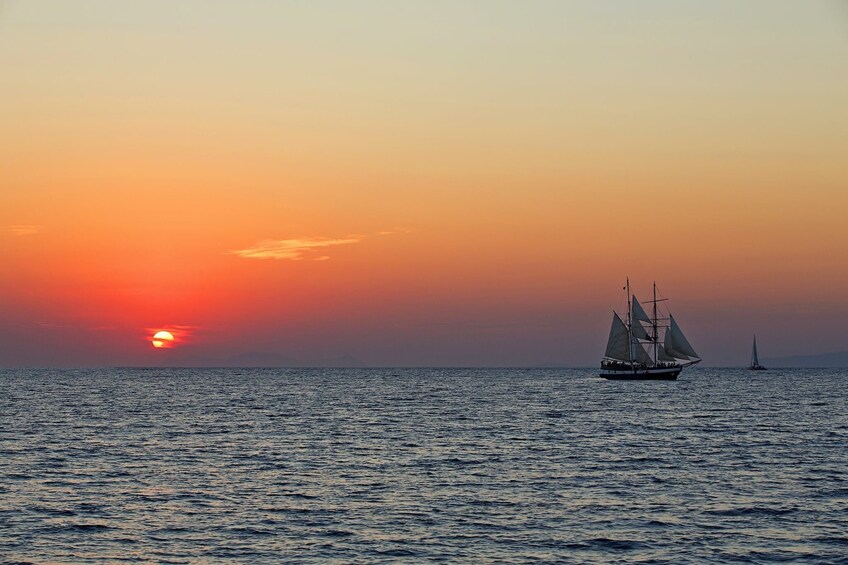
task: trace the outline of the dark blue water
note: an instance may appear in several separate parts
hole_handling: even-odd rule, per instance
[[[257,562],[613,562],[678,563],[713,561],[846,561],[848,546],[848,371],[832,370],[743,371],[692,369],[676,382],[609,382],[594,377],[592,370],[191,370],[100,369],[96,370],[1,370],[0,382],[0,559],[28,562],[210,561]]]

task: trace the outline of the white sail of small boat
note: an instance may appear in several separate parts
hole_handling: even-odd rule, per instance
[[[756,339],[756,335],[754,335],[751,359],[751,362],[748,368],[750,370],[766,370],[766,368],[760,364],[758,356],[757,343]]]
[[[608,379],[646,380],[650,379],[675,380],[683,368],[700,362],[701,358],[690,343],[671,314],[666,317],[660,315],[658,305],[668,299],[657,298],[656,284],[653,285],[653,299],[644,302],[651,305],[651,315],[647,312],[635,295],[631,296],[629,278],[626,285],[628,310],[624,318],[614,311],[606,350],[601,365],[601,376]]]

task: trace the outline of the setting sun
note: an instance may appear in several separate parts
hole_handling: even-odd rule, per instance
[[[168,348],[173,346],[174,336],[170,332],[166,331],[159,331],[154,334],[153,338],[151,342],[154,348]]]

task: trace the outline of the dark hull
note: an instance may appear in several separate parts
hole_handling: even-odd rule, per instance
[[[615,369],[602,367],[600,375],[603,378],[609,380],[676,380],[683,367],[670,367],[639,369]]]
[[[672,381],[677,379],[679,372],[678,373],[654,375],[649,374],[645,375],[643,374],[602,374],[602,377],[608,380],[667,380]]]
[[[757,371],[763,371],[767,370],[765,367],[761,366],[751,366],[753,367],[748,367],[748,370]]]

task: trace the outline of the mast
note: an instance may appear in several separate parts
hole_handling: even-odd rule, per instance
[[[654,364],[656,366],[658,363],[658,340],[657,307],[656,284],[654,280],[653,285],[653,317],[652,321],[653,333]]]
[[[630,363],[632,368],[634,364],[632,330],[631,325],[632,321],[631,310],[631,302],[629,278],[628,276],[626,279],[627,303],[627,315],[626,326],[628,334],[629,353]]]

